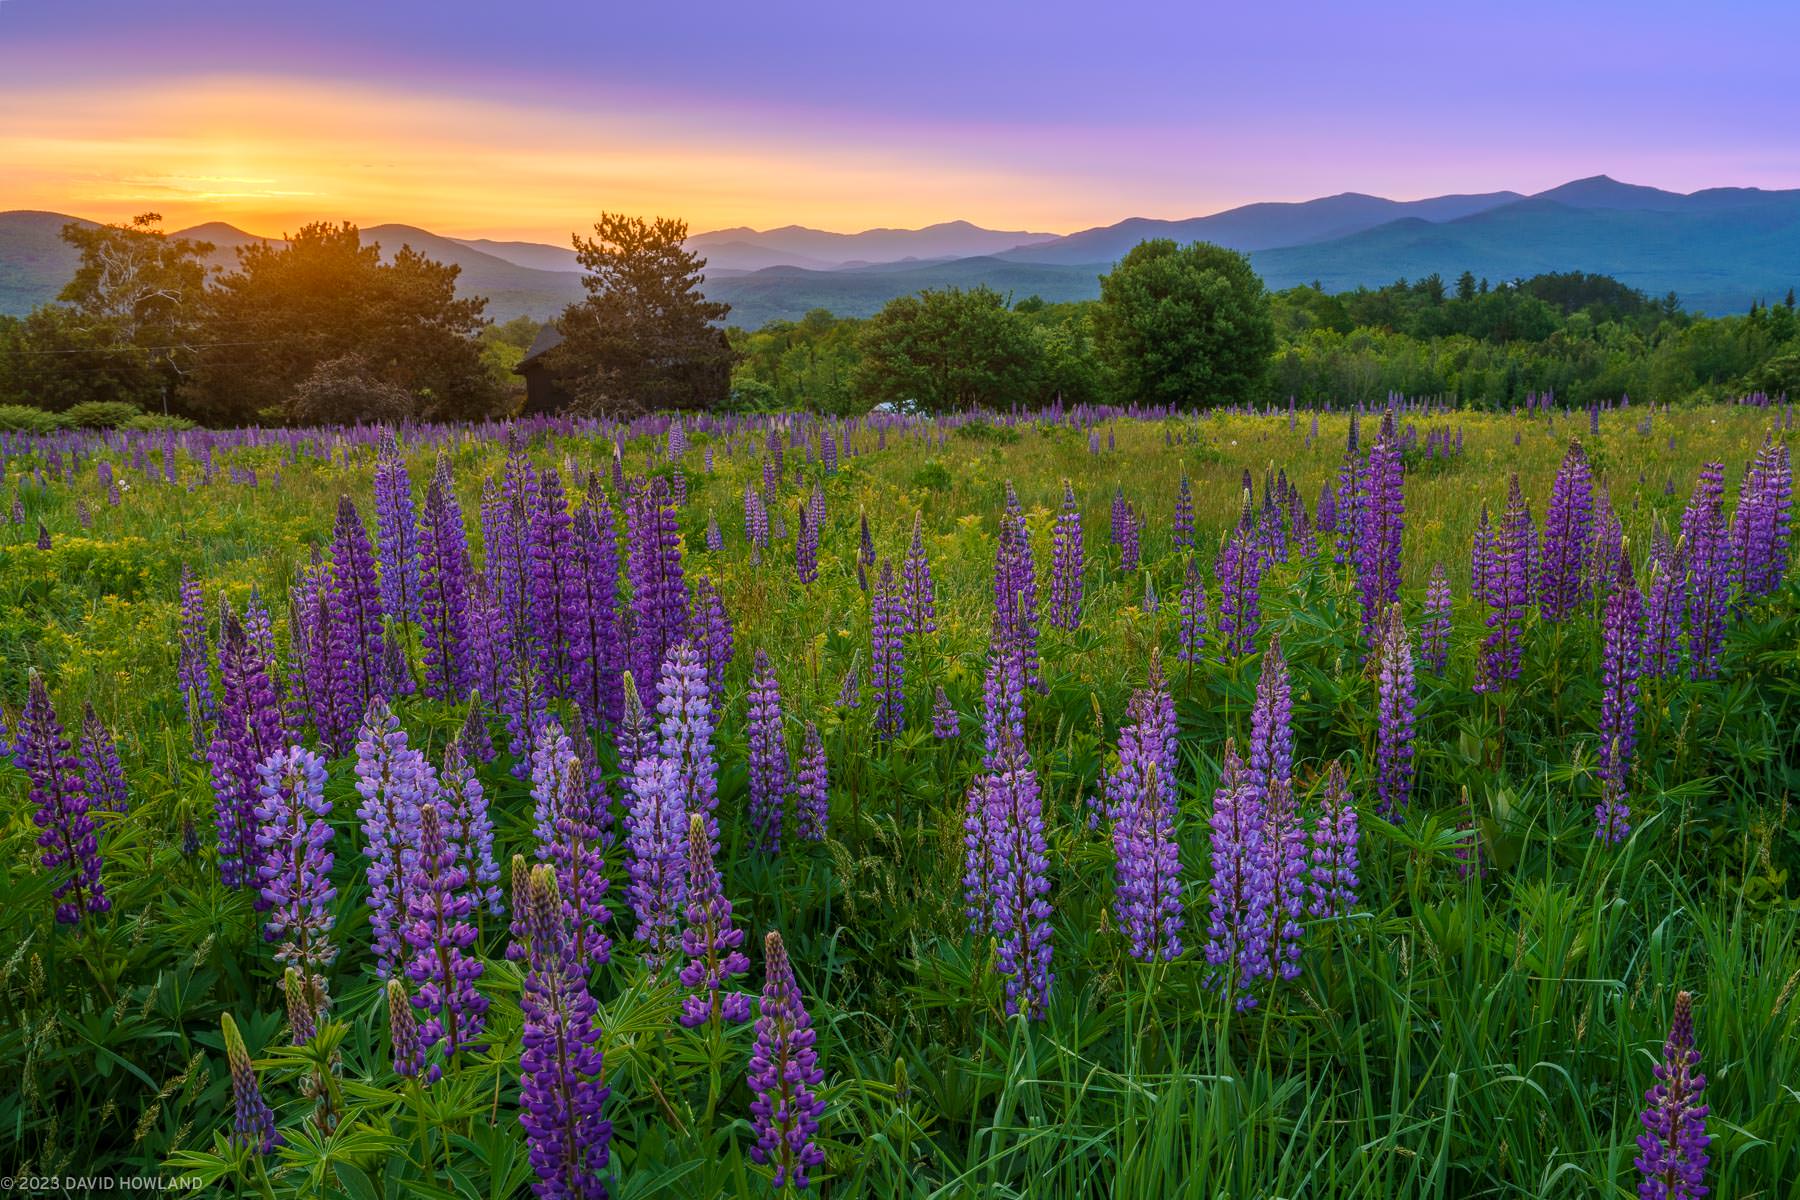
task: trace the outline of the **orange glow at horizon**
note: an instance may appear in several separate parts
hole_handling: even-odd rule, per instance
[[[22,90],[0,84],[0,109],[31,113],[31,121],[0,125],[0,161],[9,164],[0,207],[46,209],[99,220],[123,220],[143,211],[161,212],[166,230],[221,220],[253,233],[276,236],[314,220],[412,224],[447,236],[513,238],[564,244],[603,210],[681,217],[695,233],[722,227],[803,224],[846,231],[964,219],[995,227],[1063,232],[1102,222],[1117,205],[1105,180],[1031,177],[942,148],[822,143],[772,135],[752,140],[697,122],[692,114],[652,116],[623,110],[582,114],[308,79],[218,78]]]

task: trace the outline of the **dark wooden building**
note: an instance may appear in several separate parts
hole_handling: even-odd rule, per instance
[[[522,359],[512,370],[525,380],[526,396],[522,411],[524,415],[531,415],[562,412],[570,409],[572,397],[558,377],[549,369],[544,357],[565,339],[554,324],[546,323],[539,331]]]

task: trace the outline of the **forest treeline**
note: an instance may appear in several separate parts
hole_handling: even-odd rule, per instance
[[[1800,392],[1800,327],[1794,293],[1740,315],[1708,317],[1684,311],[1674,294],[1655,299],[1605,276],[1568,272],[1507,281],[1429,278],[1333,295],[1313,285],[1269,293],[1242,254],[1204,243],[1142,242],[1102,278],[1098,300],[1065,303],[953,288],[897,298],[866,319],[818,311],[751,331],[729,326],[729,308],[704,296],[704,261],[685,248],[686,224],[604,213],[591,236],[574,238],[587,294],[554,319],[562,340],[542,358],[560,407],[616,414],[666,408],[859,412],[880,405],[923,411],[1104,402],[1196,407],[1276,401],[1366,403],[1396,392],[1483,407],[1508,407],[1534,391],[1580,405],[1621,398],[1672,402]],[[243,246],[234,270],[207,271],[208,244],[166,236],[149,213],[126,225],[66,227],[81,264],[57,299],[20,318],[0,317],[0,429],[171,423],[237,424],[470,419],[518,412],[525,396],[515,369],[542,326],[529,318],[489,322],[482,299],[457,294],[458,269],[409,249],[364,244],[355,225],[310,224],[280,243]]]

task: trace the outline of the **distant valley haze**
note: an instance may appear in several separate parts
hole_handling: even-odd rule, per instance
[[[1397,201],[1350,191],[1299,203],[1256,203],[1180,220],[1133,217],[1065,234],[1022,229],[994,230],[956,219],[915,229],[880,227],[847,234],[791,225],[765,229],[738,226],[695,233],[687,245],[707,259],[706,293],[733,305],[730,323],[752,328],[821,307],[846,316],[868,316],[894,297],[927,288],[989,286],[1020,299],[1033,294],[1053,302],[1094,297],[1100,275],[1134,245],[1148,238],[1210,241],[1245,252],[1271,288],[1315,282],[1334,292],[1436,274],[1451,282],[1464,270],[1496,282],[1552,271],[1578,270],[1607,274],[1655,296],[1674,291],[1686,307],[1715,313],[1734,312],[1780,296],[1800,274],[1800,191],[1720,186],[1684,194],[1594,175],[1530,195],[1508,190]],[[461,268],[460,290],[487,298],[489,316],[549,318],[582,294],[580,268],[570,244],[444,236],[413,225],[389,223],[363,227],[361,236],[391,252],[404,245]],[[58,237],[62,224],[87,217],[46,211],[0,211],[0,312],[18,314],[52,298],[73,270],[77,255]],[[212,266],[230,269],[238,246],[274,236],[215,221],[170,232],[215,244]]]

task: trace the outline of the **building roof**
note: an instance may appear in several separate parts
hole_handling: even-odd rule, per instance
[[[564,342],[564,337],[553,323],[546,323],[540,329],[524,356],[513,369],[515,374],[523,374],[526,368],[533,365],[544,354]]]

